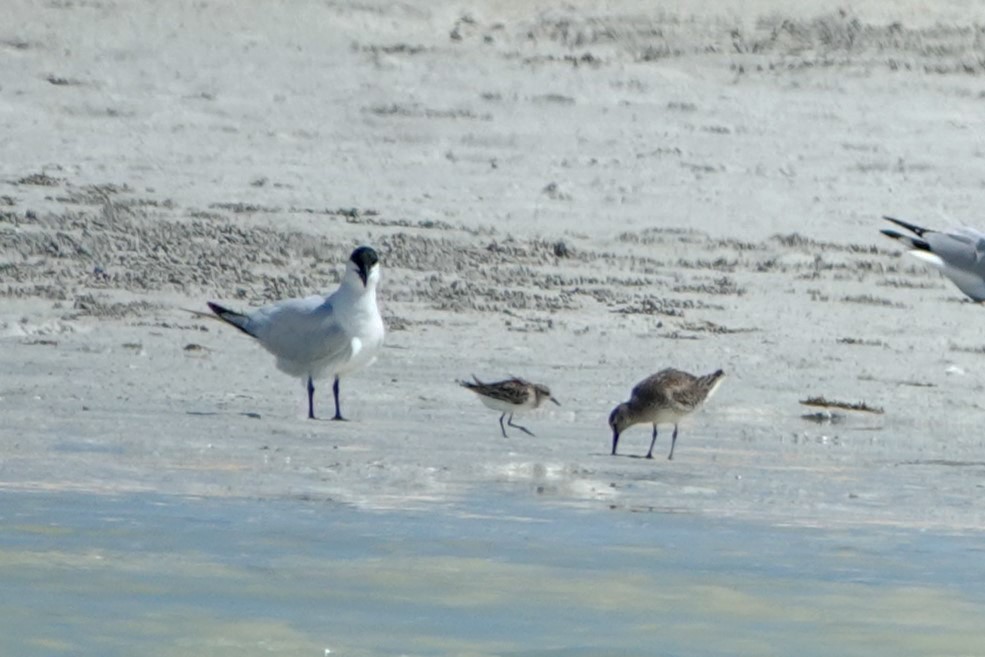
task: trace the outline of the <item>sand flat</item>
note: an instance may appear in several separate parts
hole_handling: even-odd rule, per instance
[[[493,485],[589,508],[670,511],[821,527],[865,525],[980,531],[985,519],[978,502],[985,452],[980,426],[981,312],[939,275],[906,258],[877,232],[883,212],[933,226],[976,221],[982,147],[980,46],[967,26],[982,17],[960,3],[943,3],[933,21],[920,3],[863,3],[849,13],[821,1],[789,12],[783,4],[693,5],[653,12],[642,3],[539,5],[488,2],[463,11],[442,4],[246,3],[232,13],[221,3],[79,2],[12,3],[2,32],[0,204],[2,487],[8,490],[109,490],[243,497],[304,495],[381,509],[440,505]],[[380,362],[343,383],[349,424],[304,421],[302,386],[275,371],[268,356],[242,336],[188,312],[212,298],[245,307],[335,287],[344,256],[357,243],[372,243],[383,257],[381,300],[390,334]],[[626,457],[610,459],[606,416],[640,378],[667,365],[701,373],[722,367],[730,376],[708,408],[681,427],[678,460],[645,462],[646,429],[624,435]],[[453,383],[473,373],[486,378],[516,374],[547,383],[564,405],[528,419],[538,438],[499,438],[495,418]],[[884,416],[843,413],[822,424],[804,419],[800,399],[820,395],[884,408]]]
[[[0,652],[13,654],[188,655],[481,655],[674,654],[931,655],[980,653],[982,505],[982,308],[878,233],[884,213],[932,227],[980,223],[984,9],[965,2],[775,2],[566,2],[418,2],[10,0],[0,23],[0,585]],[[345,259],[356,244],[371,244],[382,256],[380,303],[390,333],[378,363],[342,382],[347,423],[307,420],[303,385],[277,372],[269,355],[244,336],[199,314],[210,299],[241,308],[335,288]],[[644,459],[650,430],[629,429],[613,459],[606,417],[638,380],[664,367],[729,374],[709,406],[681,425],[674,461]],[[501,438],[496,416],[454,381],[474,374],[486,380],[514,374],[547,384],[561,403],[522,419],[538,436]],[[812,397],[882,409],[882,415],[803,406]],[[317,404],[330,409],[330,385],[321,383]],[[654,453],[669,448],[670,428],[663,429]]]

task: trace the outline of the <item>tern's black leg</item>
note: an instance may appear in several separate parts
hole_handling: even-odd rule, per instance
[[[672,437],[672,443],[670,453],[667,460],[672,460],[673,455],[674,447],[676,443],[678,431],[678,427],[675,423],[674,431]]]
[[[509,419],[507,420],[507,424],[512,427],[517,428],[524,432],[528,435],[535,436],[533,433],[526,428],[522,426],[512,423],[513,417],[511,413]]]
[[[505,431],[505,428],[503,424],[503,419],[504,419],[506,415],[505,411],[501,416],[499,420],[503,437],[506,438],[508,437]]]
[[[309,375],[307,383],[308,404],[309,408],[308,419],[315,419],[314,410],[313,398],[314,394],[314,386],[312,378]]]
[[[341,414],[340,408],[339,395],[339,378],[340,377],[336,376],[333,385],[333,393],[336,411],[335,416],[331,419],[339,421],[344,421],[345,419]]]
[[[653,427],[652,438],[650,448],[646,456],[647,459],[652,459],[653,457],[652,453],[655,442],[657,438],[657,424],[654,422]]]

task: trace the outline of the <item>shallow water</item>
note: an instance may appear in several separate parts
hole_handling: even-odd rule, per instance
[[[693,516],[559,509],[535,499],[506,496],[477,499],[428,512],[369,512],[331,503],[306,500],[241,500],[129,495],[6,492],[0,496],[0,652],[5,655],[409,655],[973,655],[985,647],[985,576],[979,566],[985,546],[981,537],[892,530],[819,531],[715,521]]]

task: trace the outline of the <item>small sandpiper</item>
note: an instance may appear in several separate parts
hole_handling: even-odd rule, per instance
[[[503,437],[508,437],[502,420],[509,414],[506,424],[522,431],[531,436],[535,435],[526,428],[512,422],[514,414],[536,409],[545,401],[549,400],[560,406],[559,402],[553,397],[548,387],[541,384],[532,383],[520,378],[515,377],[497,382],[483,383],[473,375],[474,382],[464,381],[459,381],[460,385],[476,393],[484,405],[502,413],[499,421]]]
[[[611,454],[615,456],[619,437],[624,430],[638,423],[653,423],[651,446],[645,458],[653,459],[652,451],[657,437],[658,424],[674,424],[671,448],[668,459],[672,459],[678,433],[678,421],[700,408],[714,393],[725,377],[721,369],[703,376],[697,376],[669,367],[647,378],[634,387],[629,401],[620,404],[610,413],[609,424],[613,431],[612,450]]]

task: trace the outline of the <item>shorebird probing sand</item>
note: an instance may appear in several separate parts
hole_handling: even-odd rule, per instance
[[[672,459],[677,437],[679,420],[695,411],[714,393],[725,377],[723,370],[699,377],[669,367],[643,380],[634,387],[629,401],[620,404],[610,413],[609,422],[613,434],[611,455],[615,455],[620,435],[629,427],[641,423],[653,423],[651,446],[645,458],[652,459],[652,452],[657,436],[658,424],[674,424],[671,448],[667,459]]]

